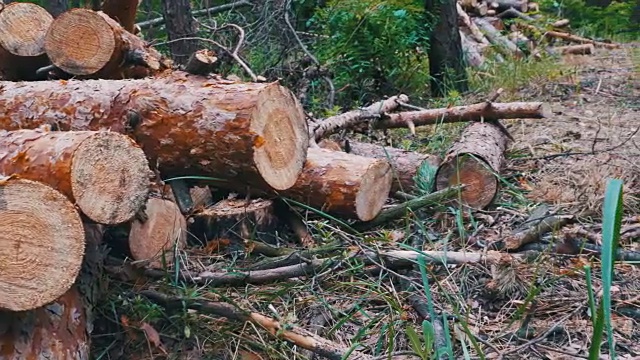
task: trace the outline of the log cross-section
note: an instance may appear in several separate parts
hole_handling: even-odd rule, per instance
[[[163,77],[129,80],[83,80],[26,82],[22,83],[0,82],[0,130],[33,129],[48,123],[61,130],[96,130],[105,129],[131,135],[145,152],[151,165],[158,168],[164,178],[196,175],[213,177],[231,181],[232,186],[249,184],[263,190],[283,190],[293,186],[302,170],[309,145],[308,129],[302,108],[291,91],[276,83],[238,83],[175,72]]]

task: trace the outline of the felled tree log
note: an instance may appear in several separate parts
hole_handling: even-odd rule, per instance
[[[203,242],[216,239],[245,240],[258,238],[265,239],[272,237],[278,225],[278,219],[275,214],[274,204],[272,200],[258,198],[249,200],[243,199],[225,199],[192,215],[188,220],[190,233]]]
[[[90,355],[90,343],[95,313],[94,309],[101,294],[101,284],[102,262],[104,255],[100,247],[104,230],[99,224],[85,224],[85,234],[87,245],[85,260],[82,265],[82,269],[74,285],[60,297],[47,304],[32,310],[19,312],[0,311],[0,359],[89,359]],[[44,270],[51,271],[59,268],[54,266]],[[50,274],[49,279],[55,279],[56,274]]]
[[[132,221],[128,239],[129,249],[133,259],[144,262],[147,267],[161,268],[164,262],[169,265],[173,263],[173,252],[184,248],[186,244],[187,230],[186,220],[175,203],[169,200],[154,198],[149,198],[145,208],[145,219],[136,219]]]
[[[131,220],[144,204],[148,195],[151,172],[144,152],[127,136],[113,132],[95,131],[64,132],[36,129],[30,130],[0,131],[0,173],[18,175],[23,178],[46,183],[65,195],[79,207],[82,212],[93,221],[104,224],[118,224]]]
[[[4,6],[0,5],[0,80],[16,81],[21,80],[34,80],[38,78],[35,70],[47,65],[49,61],[45,53],[44,44],[44,38],[54,18],[45,9],[33,3],[12,3]]]
[[[524,55],[522,51],[512,42],[504,36],[490,23],[486,19],[482,18],[474,18],[473,21],[483,33],[491,43],[502,49],[505,55],[511,55],[521,59]]]
[[[458,1],[457,3],[466,11],[473,13],[477,15],[482,16],[486,15],[488,9],[487,4],[483,2],[479,2],[476,0],[464,0],[462,1]]]
[[[185,66],[185,71],[197,75],[207,75],[213,71],[215,66],[218,59],[212,51],[207,49],[203,49],[195,52],[191,55],[187,62]]]
[[[303,203],[316,209],[348,218],[368,221],[375,217],[381,210],[387,198],[392,185],[393,177],[390,164],[385,160],[367,158],[360,156],[318,148],[309,148],[307,160],[303,170],[293,187],[280,193],[281,195]]]
[[[570,23],[570,20],[568,19],[562,19],[552,23],[552,25],[551,26],[555,28],[563,28],[567,27]]]
[[[387,146],[382,146],[368,143],[349,141],[347,147],[348,153],[369,158],[381,159],[390,162],[393,173],[393,180],[390,192],[392,194],[398,191],[409,192],[415,189],[415,179],[418,169],[422,166],[429,165],[436,168],[440,165],[441,159],[437,156],[415,152]],[[335,148],[334,143],[339,147],[337,143],[323,140],[319,145],[323,148]]]
[[[514,8],[514,9],[524,13],[527,12],[528,8],[528,1],[526,0],[494,0],[493,3],[497,4],[497,8],[496,6],[497,11],[502,12],[510,8]]]
[[[137,9],[139,4],[139,0],[104,0],[102,4],[102,11],[107,15],[118,22],[124,30],[133,34],[135,33],[135,21]]]
[[[497,15],[495,15],[499,18],[504,19],[519,18],[526,21],[532,22],[536,21],[531,16],[527,15],[522,12],[519,11],[514,8],[509,8]]]
[[[461,43],[466,63],[470,66],[476,68],[481,67],[485,60],[483,56],[478,49],[480,44],[476,43],[468,38],[463,31],[460,31]]]
[[[602,47],[610,49],[620,48],[620,44],[601,42],[585,38],[570,34],[562,32],[554,31],[548,31],[544,33],[544,37],[556,38],[565,40],[571,42],[579,43],[584,44],[592,44],[597,47]]]
[[[481,44],[489,44],[489,42],[469,16],[464,10],[460,4],[457,4],[457,11],[459,19],[462,23],[469,31],[471,35],[474,40]]]
[[[46,36],[45,45],[46,53],[53,64],[68,74],[85,78],[122,79],[137,66],[143,67],[151,74],[167,68],[168,64],[160,53],[147,45],[144,41],[124,29],[114,20],[104,13],[86,9],[76,8],[63,13],[53,21]]]
[[[164,178],[197,175],[221,178],[236,184],[247,183],[266,190],[282,190],[293,186],[302,168],[309,144],[307,126],[301,106],[290,91],[276,83],[236,83],[191,76],[183,72],[176,72],[168,76],[147,79],[125,80],[44,81],[22,83],[0,82],[0,129],[35,128],[43,124],[52,124],[61,130],[88,130],[105,129],[130,135],[140,144],[151,164],[156,165]]]
[[[71,202],[58,191],[42,183],[13,177],[1,177],[0,185],[0,309],[19,311],[34,309],[49,303],[62,295],[73,285],[82,263],[85,247],[85,240],[81,218]],[[0,320],[0,328],[5,324]]]
[[[565,54],[588,55],[593,55],[595,52],[595,46],[592,44],[580,44],[576,45],[565,46],[555,47],[548,47],[548,51],[553,54],[560,54],[565,55]]]
[[[482,209],[491,204],[498,191],[499,185],[498,177],[505,160],[504,155],[508,140],[503,132],[493,124],[487,123],[474,122],[464,130],[459,141],[453,144],[445,156],[436,174],[436,191],[460,184],[465,185],[460,194],[461,202],[472,208]]]
[[[406,127],[409,122],[413,123],[415,126],[428,125],[432,125],[438,123],[444,123],[472,121],[521,118],[532,119],[536,119],[547,118],[551,116],[551,110],[548,104],[541,102],[523,102],[501,103],[492,103],[488,107],[486,102],[476,104],[447,108],[433,109],[403,112],[399,113],[389,114],[384,118],[374,123],[374,128],[397,128]]]

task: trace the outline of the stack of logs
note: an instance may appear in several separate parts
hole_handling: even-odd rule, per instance
[[[481,67],[489,57],[498,62],[504,62],[504,57],[523,58],[527,56],[541,57],[543,53],[565,55],[563,54],[594,55],[596,47],[611,48],[618,48],[619,44],[598,41],[570,34],[570,21],[566,19],[555,21],[547,26],[539,26],[535,23],[544,21],[543,15],[539,14],[539,4],[525,0],[497,0],[493,1],[473,0],[459,0],[457,4],[458,19],[463,50],[468,64],[474,67]],[[560,46],[552,46],[560,43]],[[510,25],[506,26],[507,21]]]
[[[376,221],[391,194],[413,192],[417,170],[427,165],[437,169],[435,191],[461,183],[466,185],[458,199],[474,209],[489,206],[498,190],[498,178],[509,136],[497,119],[549,117],[547,105],[538,102],[496,103],[497,95],[482,103],[452,108],[395,112],[409,100],[405,95],[395,96],[365,108],[308,123],[298,101],[289,90],[275,82],[247,82],[227,80],[208,71],[216,56],[209,51],[196,52],[184,70],[174,69],[172,63],[135,34],[130,7],[114,7],[106,0],[102,11],[74,8],[53,19],[45,10],[32,3],[12,3],[0,8],[0,195],[0,309],[0,358],[29,358],[45,352],[58,359],[87,352],[91,307],[99,293],[100,249],[105,227],[127,230],[129,256],[148,267],[165,267],[187,245],[188,233],[204,242],[222,237],[250,238],[255,231],[271,232],[281,219],[276,215],[276,199],[284,198],[338,217],[363,223]],[[396,128],[465,121],[472,122],[442,160],[435,156],[364,143],[326,140],[328,136],[348,127]],[[243,196],[222,198],[211,192],[211,185]],[[179,179],[190,176],[210,178],[205,185]]]

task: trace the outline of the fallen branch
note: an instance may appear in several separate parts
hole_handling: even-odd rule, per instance
[[[231,3],[203,9],[192,11],[192,16],[196,17],[208,15],[212,15],[229,10],[240,7],[248,6],[253,5],[248,1],[242,0],[235,2]],[[160,17],[152,19],[146,21],[140,22],[136,24],[141,30],[164,24],[165,21],[163,17]]]
[[[505,249],[513,250],[522,247],[523,245],[537,241],[542,235],[551,231],[556,230],[568,224],[575,217],[571,215],[552,215],[548,216],[540,217],[531,221],[529,226],[512,234],[505,237],[502,241]]]
[[[556,38],[562,39],[567,41],[585,44],[593,44],[594,46],[607,48],[612,49],[620,48],[619,44],[601,42],[585,38],[570,34],[562,32],[554,31],[547,31],[544,35],[545,37]]]
[[[248,322],[261,326],[273,336],[283,339],[300,347],[314,352],[320,356],[337,360],[344,359],[347,354],[349,354],[349,359],[357,360],[372,359],[372,357],[356,350],[352,351],[347,347],[335,343],[298,326],[289,324],[281,324],[276,320],[255,312],[246,311],[227,303],[206,301],[207,300],[196,300],[188,298],[169,296],[152,290],[143,290],[139,294],[158,304],[167,308],[183,308],[185,305],[187,308],[237,321]]]

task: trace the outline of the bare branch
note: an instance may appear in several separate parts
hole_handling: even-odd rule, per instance
[[[192,14],[194,17],[214,14],[240,7],[248,6],[252,5],[249,1],[245,0],[240,0],[240,1],[204,9],[193,11]],[[164,24],[165,21],[163,17],[156,18],[141,22],[136,24],[140,29],[145,29],[153,27]]]

